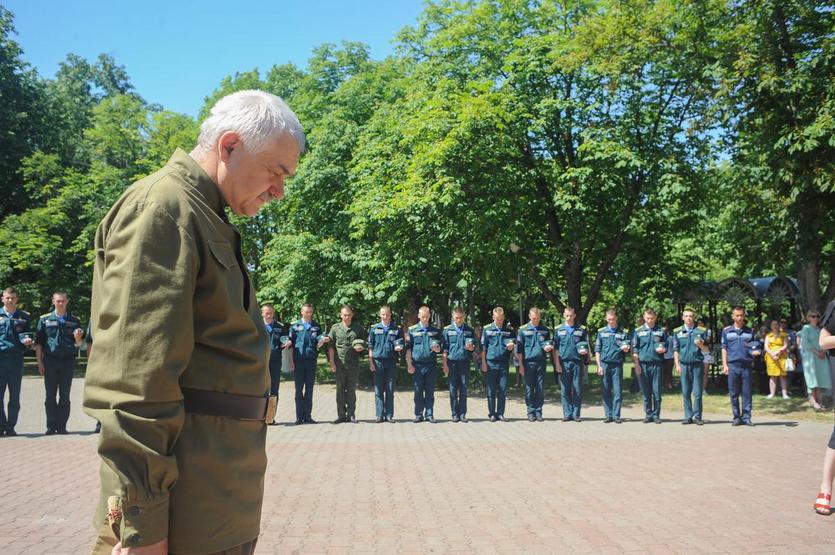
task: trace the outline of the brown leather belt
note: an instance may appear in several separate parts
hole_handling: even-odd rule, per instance
[[[192,413],[225,417],[242,420],[272,422],[275,416],[277,405],[277,396],[253,396],[219,392],[189,388],[181,388],[184,402],[184,408],[187,413]]]

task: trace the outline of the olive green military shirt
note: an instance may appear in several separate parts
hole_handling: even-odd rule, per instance
[[[348,328],[341,322],[336,323],[331,327],[328,335],[331,339],[330,348],[334,349],[338,361],[345,365],[352,366],[356,366],[362,353],[354,350],[353,346],[354,340],[360,340],[365,341],[366,337],[364,329],[353,320],[351,324]],[[363,343],[363,351],[367,348],[367,344]]]
[[[224,216],[224,201],[215,183],[187,153],[178,149],[162,169],[130,186],[99,225],[96,235],[92,306],[95,347],[86,372],[84,411],[102,423],[98,452],[101,457],[101,497],[93,524],[103,526],[109,509],[117,515],[115,527],[124,547],[147,546],[168,537],[170,553],[210,553],[239,545],[259,535],[265,467],[266,422],[185,413],[181,387],[262,397],[269,393],[269,340],[240,252],[240,237]]]

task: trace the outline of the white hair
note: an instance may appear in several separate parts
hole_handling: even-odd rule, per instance
[[[201,125],[198,140],[198,148],[206,153],[215,147],[221,135],[229,131],[239,133],[246,148],[253,152],[258,152],[265,148],[270,140],[282,134],[290,134],[297,142],[301,153],[305,148],[305,136],[304,131],[296,115],[282,99],[272,94],[257,90],[242,90],[219,99],[211,109],[210,114]]]

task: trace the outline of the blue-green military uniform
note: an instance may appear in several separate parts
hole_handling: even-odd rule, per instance
[[[581,355],[578,350],[581,344],[586,346],[587,353],[590,349],[588,343],[588,335],[586,329],[581,326],[573,326],[563,323],[554,330],[554,341],[562,366],[562,373],[558,374],[558,379],[561,389],[561,397],[564,419],[573,420],[579,420],[581,416],[583,372],[585,355]]]
[[[314,319],[306,323],[301,318],[290,325],[290,339],[292,344],[294,369],[295,389],[296,423],[310,423],[314,422],[312,418],[313,391],[315,382],[316,366],[318,355],[318,343],[323,334],[320,326]]]
[[[406,348],[411,351],[413,365],[415,369],[413,376],[415,412],[415,417],[425,419],[434,418],[433,414],[434,404],[434,392],[437,379],[437,354],[431,350],[431,343],[435,341],[442,342],[442,331],[434,326],[423,327],[420,322],[408,328],[406,339]]]
[[[283,345],[282,338],[289,338],[289,331],[286,325],[281,322],[275,320],[269,324],[265,324],[270,343],[269,371],[270,375],[270,395],[277,397],[280,389],[280,379],[282,367],[283,351]]]
[[[376,417],[382,420],[393,420],[394,398],[394,391],[393,387],[396,371],[396,362],[399,352],[394,348],[398,346],[405,347],[402,330],[392,320],[387,327],[381,322],[376,323],[368,330],[368,346],[374,367],[373,377],[375,390],[375,403]]]
[[[27,348],[22,344],[22,337],[31,332],[31,324],[30,315],[24,311],[17,309],[11,313],[7,313],[4,308],[0,305],[0,435],[14,435],[20,409],[20,397],[23,367],[23,357]],[[9,391],[8,412],[4,411],[3,401],[7,387]]]
[[[466,417],[467,407],[467,385],[471,360],[474,353],[465,348],[468,342],[476,347],[477,343],[474,330],[465,323],[460,329],[453,323],[444,328],[442,335],[442,351],[447,354],[447,365],[449,369],[448,383],[450,396],[451,415],[453,419]]]
[[[542,324],[535,326],[530,321],[518,329],[516,351],[523,355],[525,386],[525,396],[529,420],[534,417],[541,419],[544,400],[544,379],[547,367],[546,358],[551,355],[543,350],[543,342],[552,340],[550,330]]]
[[[603,373],[602,380],[602,395],[606,420],[617,420],[621,419],[622,397],[623,367],[625,356],[622,346],[630,343],[630,334],[624,331],[620,326],[613,328],[607,325],[597,331],[595,343],[595,352],[599,354]]]
[[[645,418],[660,423],[660,411],[662,398],[661,389],[661,383],[664,354],[656,351],[657,345],[661,343],[666,349],[667,335],[663,328],[657,324],[651,329],[645,324],[636,330],[632,337],[632,347],[633,353],[637,354],[641,368],[640,380],[645,414]]]
[[[704,331],[697,327],[689,328],[684,324],[673,331],[673,352],[678,352],[681,371],[681,383],[684,411],[684,423],[695,421],[698,422],[702,420],[702,389],[704,369],[704,363],[702,349],[695,343],[699,340],[706,341]]]
[[[35,343],[41,346],[43,351],[44,381],[46,394],[45,407],[48,432],[67,433],[66,427],[70,411],[70,391],[75,368],[75,363],[78,347],[75,342],[74,331],[82,327],[79,319],[69,313],[60,316],[55,311],[40,316],[36,330]],[[56,403],[56,393],[59,398]]]
[[[735,423],[751,424],[752,410],[752,403],[751,376],[753,364],[753,349],[762,349],[762,344],[755,338],[752,328],[745,326],[738,328],[732,325],[724,328],[721,334],[721,348],[727,351],[727,360],[729,369],[728,386],[732,410]],[[739,399],[740,393],[742,397],[742,409],[740,412]]]
[[[515,339],[512,327],[506,320],[501,328],[497,327],[494,321],[483,327],[481,341],[481,347],[485,354],[486,363],[488,416],[497,418],[504,415],[506,401],[507,383],[510,361],[514,351],[507,349],[508,344]]]

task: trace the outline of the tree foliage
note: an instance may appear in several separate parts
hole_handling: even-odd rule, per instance
[[[147,104],[134,89],[124,68],[106,54],[91,62],[70,53],[53,78],[41,78],[25,63],[9,12],[0,8],[0,128],[7,146],[0,155],[0,256],[0,283],[15,285],[34,308],[46,308],[51,290],[67,289],[82,312],[88,299],[92,236],[99,219],[129,183],[163,165],[175,148],[192,148],[201,122],[218,99],[240,89],[262,89],[286,98],[305,126],[309,145],[282,202],[269,204],[254,219],[231,218],[242,232],[244,254],[262,301],[271,301],[289,318],[304,301],[331,315],[346,301],[370,319],[383,302],[405,315],[427,302],[446,318],[453,305],[462,304],[473,320],[488,321],[491,307],[501,303],[517,320],[517,309],[539,303],[553,319],[565,305],[577,306],[581,321],[599,321],[607,304],[620,306],[627,319],[648,303],[671,317],[676,289],[698,281],[767,274],[797,275],[806,307],[835,297],[833,130],[833,38],[835,5],[814,0],[767,0],[755,3],[716,0],[440,0],[428,3],[421,17],[397,36],[397,55],[373,61],[365,44],[349,42],[316,46],[304,68],[287,63],[226,76],[207,96],[196,119]]]

